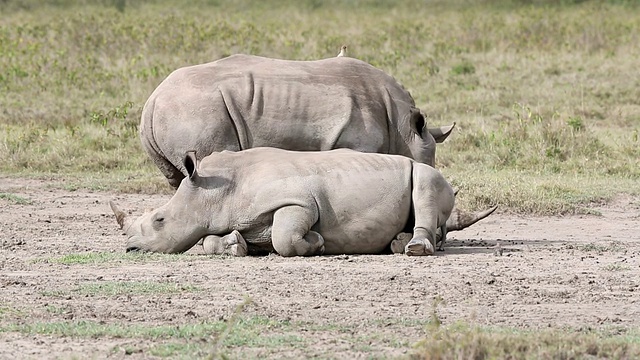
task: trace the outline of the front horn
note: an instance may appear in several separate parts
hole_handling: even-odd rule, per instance
[[[114,202],[110,200],[109,204],[116,217],[116,220],[120,227],[120,229],[124,229],[124,227],[127,222],[127,214],[122,211],[118,207]]]
[[[446,224],[447,232],[461,230],[472,225],[481,220],[492,214],[496,210],[498,206],[497,205],[484,211],[476,213],[472,213],[454,208],[450,216],[447,220]]]

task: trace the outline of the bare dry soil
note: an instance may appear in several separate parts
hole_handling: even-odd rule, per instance
[[[191,324],[223,324],[248,296],[251,300],[238,317],[260,331],[261,341],[226,341],[223,351],[234,357],[327,357],[342,358],[387,357],[411,353],[411,346],[425,334],[436,297],[443,299],[436,312],[445,326],[459,320],[480,325],[523,328],[570,327],[580,329],[625,329],[640,328],[640,199],[621,196],[608,205],[594,205],[594,215],[557,217],[529,217],[500,212],[464,231],[451,233],[447,248],[433,257],[407,257],[403,255],[331,256],[308,258],[283,258],[276,255],[242,258],[205,256],[194,248],[184,256],[137,259],[122,256],[125,238],[119,230],[107,202],[114,198],[122,207],[138,211],[163,204],[170,197],[61,190],[65,186],[38,180],[0,178],[0,358],[151,358],[159,354],[158,345],[174,343],[211,345],[216,341],[208,334],[192,339],[93,333],[68,333],[45,330],[52,323],[78,327],[86,323],[105,328],[149,329],[166,326],[182,329]],[[103,254],[109,261],[72,262],[71,255]]]

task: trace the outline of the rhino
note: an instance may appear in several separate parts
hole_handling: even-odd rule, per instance
[[[169,253],[185,252],[203,238],[205,248],[225,250],[229,246],[235,247],[235,255],[275,252],[285,257],[330,254],[377,254],[389,249],[401,249],[408,255],[434,255],[439,230],[445,232],[455,201],[454,190],[437,169],[403,156],[360,152],[347,149],[340,149],[321,152],[299,152],[273,148],[255,148],[239,152],[224,151],[207,156],[200,161],[192,150],[187,152],[182,164],[187,174],[168,203],[135,219],[124,213],[114,202],[110,203],[119,225],[127,236],[126,250]],[[396,236],[409,228],[413,234],[400,245]]]
[[[391,76],[365,62],[345,56],[312,61],[294,61],[239,54],[208,63],[180,68],[171,73],[152,93],[143,108],[139,130],[142,146],[173,188],[177,188],[187,173],[182,161],[186,151],[195,150],[199,160],[210,154],[225,150],[238,151],[256,147],[272,147],[298,151],[321,151],[344,148],[365,152],[403,155],[434,167],[436,144],[445,140],[455,125],[427,129],[425,116],[416,106],[410,93]]]

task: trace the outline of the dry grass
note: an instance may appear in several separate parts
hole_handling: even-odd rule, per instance
[[[593,201],[605,201],[617,192],[640,193],[640,105],[640,84],[635,76],[640,49],[638,8],[633,1],[585,2],[528,0],[478,1],[299,1],[282,0],[265,4],[253,1],[125,1],[6,1],[0,3],[0,156],[0,172],[8,175],[65,177],[73,186],[150,192],[167,190],[161,177],[141,149],[137,135],[140,112],[146,98],[167,73],[180,66],[209,61],[238,52],[301,60],[334,56],[343,42],[349,45],[350,55],[365,60],[395,76],[411,91],[420,107],[430,116],[431,125],[458,124],[455,134],[438,150],[438,165],[456,185],[464,188],[463,205],[474,208],[500,202],[503,209],[541,214],[583,212]]]
[[[632,359],[640,357],[640,339],[637,334],[621,335],[610,335],[587,332],[580,332],[568,329],[528,330],[494,329],[475,327],[463,324],[457,324],[449,327],[436,328],[429,331],[429,335],[416,346],[416,352],[412,355],[412,359],[438,360],[475,359]]]

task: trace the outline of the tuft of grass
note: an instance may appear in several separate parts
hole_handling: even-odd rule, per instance
[[[34,260],[34,262],[44,262],[68,265],[103,264],[106,263],[112,264],[133,263],[163,262],[188,260],[191,256],[183,254],[170,254],[148,253],[128,253],[124,252],[95,252],[68,254],[59,257],[49,258],[43,258]]]
[[[236,325],[242,312],[243,312],[244,308],[252,302],[251,298],[245,296],[245,300],[237,306],[222,332],[217,336],[217,338],[209,352],[207,359],[214,359],[221,355],[220,354],[222,344],[228,337],[230,333]]]
[[[46,311],[51,314],[55,314],[59,315],[60,314],[65,314],[63,313],[67,312],[67,308],[53,305],[48,305],[44,307]]]
[[[466,61],[455,65],[451,68],[451,74],[454,75],[461,75],[474,74],[476,71],[475,66],[471,63]]]
[[[640,178],[640,160],[628,158],[628,148],[632,147],[631,138],[615,144],[605,141],[595,129],[589,129],[581,118],[568,116],[566,120],[562,114],[546,114],[534,110],[527,104],[513,104],[513,115],[483,128],[461,129],[458,138],[447,147],[450,152],[442,156],[441,160],[445,165],[462,166],[481,164],[489,164],[488,169],[497,170],[527,171],[561,176],[565,174],[589,176],[594,175],[611,175],[611,178],[627,178],[636,179]],[[631,159],[632,164],[627,163]]]
[[[224,321],[212,322],[206,322],[194,324],[149,326],[148,324],[132,324],[132,325],[117,323],[103,323],[87,320],[80,320],[78,321],[40,322],[25,324],[20,324],[0,325],[0,332],[17,332],[25,334],[36,334],[66,337],[73,337],[96,338],[104,337],[121,338],[141,338],[154,340],[171,338],[178,339],[186,339],[209,336],[218,332],[224,327]]]
[[[433,302],[433,309],[429,323],[426,327],[426,337],[414,344],[414,352],[410,355],[410,359],[436,359],[440,360],[455,359],[566,359],[599,358],[631,359],[640,356],[640,335],[633,329],[622,335],[611,335],[604,331],[582,331],[571,329],[534,329],[526,330],[513,328],[485,327],[459,322],[446,326],[442,325],[436,309],[442,301],[438,296]]]
[[[14,194],[8,193],[0,193],[0,200],[5,200],[13,203],[17,205],[29,205],[33,203],[31,199]]]
[[[612,241],[607,244],[592,243],[573,245],[575,244],[570,244],[566,247],[569,249],[576,249],[580,251],[587,252],[607,253],[608,252],[620,252],[625,250],[624,244],[618,241]]]
[[[603,270],[613,272],[630,270],[632,268],[628,265],[623,263],[612,263],[603,267]]]
[[[194,286],[186,284],[149,282],[150,281],[138,282],[104,281],[100,282],[93,282],[79,285],[77,288],[66,290],[46,291],[41,295],[48,296],[53,296],[58,297],[71,295],[88,296],[104,296],[135,295],[158,294],[168,294],[199,291],[201,290]]]
[[[224,357],[230,349],[245,348],[259,348],[262,352],[271,349],[294,348],[304,345],[304,339],[292,331],[291,324],[287,321],[272,320],[267,318],[256,316],[239,316],[226,321],[207,321],[196,323],[176,325],[162,325],[107,323],[86,320],[51,322],[40,322],[25,324],[0,324],[0,333],[9,332],[17,332],[25,334],[36,334],[63,337],[92,338],[148,339],[156,342],[149,347],[137,346],[115,347],[111,352],[122,351],[128,354],[142,352],[157,356],[184,356],[204,358],[211,358]],[[212,340],[216,344],[212,347]]]
[[[593,176],[588,178],[566,174],[556,175],[527,171],[495,170],[477,169],[471,166],[466,172],[459,172],[448,168],[442,170],[453,186],[460,189],[456,201],[462,208],[481,209],[498,204],[502,210],[523,213],[541,215],[566,214],[587,214],[596,215],[599,213],[593,208],[603,204],[617,196],[622,187],[635,196],[640,195],[640,189],[636,189],[638,181],[631,179],[615,179],[605,176]]]
[[[1,306],[0,307],[0,319],[5,318],[3,317],[11,315],[16,316],[24,316],[24,312],[20,310],[9,306],[3,305]]]
[[[525,330],[486,328],[464,324],[456,324],[448,327],[442,327],[428,332],[427,337],[417,343],[412,359],[517,359],[578,359],[582,358],[617,359],[630,359],[640,357],[640,336],[631,337],[623,335],[607,336],[594,333],[585,333],[557,329],[541,330]]]

